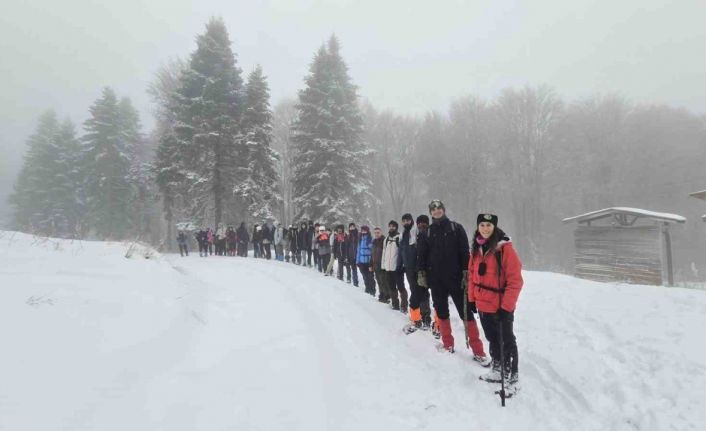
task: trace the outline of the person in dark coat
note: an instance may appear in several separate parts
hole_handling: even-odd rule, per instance
[[[313,232],[311,236],[312,238],[312,242],[313,262],[314,266],[319,272],[323,271],[319,257],[318,248],[318,244],[315,238],[318,236],[318,232],[320,225],[319,223],[315,223]]]
[[[265,259],[271,260],[271,248],[274,241],[274,226],[269,222],[262,225],[262,243],[263,247],[262,254]]]
[[[465,323],[469,334],[469,346],[482,346],[478,327],[472,312],[465,313],[464,309],[470,310],[469,300],[464,295],[464,285],[467,281],[467,269],[470,256],[470,250],[468,238],[465,230],[462,225],[448,219],[445,213],[445,208],[442,202],[434,199],[429,205],[429,210],[432,217],[426,244],[418,259],[420,275],[418,281],[430,288],[435,310],[439,323],[439,328],[444,349],[450,352],[454,352],[454,340],[451,331],[448,297],[451,296],[460,317],[464,320],[464,314],[468,314],[468,319]],[[485,359],[485,353],[481,351],[474,351],[474,358],[480,362],[490,364]]]
[[[353,286],[358,287],[359,284],[358,279],[358,274],[356,262],[359,242],[359,233],[355,223],[350,223],[349,225],[348,240],[346,246],[346,259],[350,269],[347,280],[348,282],[352,282]]]
[[[431,315],[429,305],[429,293],[427,288],[419,286],[417,280],[417,243],[418,231],[411,214],[407,213],[402,216],[402,223],[403,229],[400,244],[400,252],[403,270],[405,274],[410,290],[409,311],[411,324],[408,329],[409,333],[418,329],[431,329]]]
[[[297,244],[298,249],[300,254],[299,261],[303,267],[307,265],[307,244],[310,244],[311,240],[308,233],[308,226],[306,222],[301,222],[299,226]],[[306,238],[309,237],[309,239]]]
[[[196,238],[199,248],[199,253],[200,257],[208,257],[208,244],[207,233],[206,229],[201,229],[195,234]]]
[[[237,248],[237,255],[243,257],[247,257],[248,247],[250,239],[245,223],[246,222],[242,222],[236,232]]]
[[[188,255],[187,237],[184,231],[179,231],[178,235],[177,236],[177,242],[179,247],[180,255],[183,257]]]
[[[299,265],[301,262],[301,258],[299,246],[298,247],[299,241],[299,231],[296,225],[291,225],[288,231],[290,241],[291,263]]]
[[[346,269],[347,277],[347,282],[350,283],[350,266],[348,263],[348,256],[347,243],[348,237],[344,230],[344,225],[341,224],[336,226],[333,243],[333,256],[336,260],[338,265],[337,276],[339,280],[343,281],[343,270]]]
[[[253,229],[252,240],[254,252],[254,257],[257,258],[262,257],[262,228],[259,224],[255,224]]]
[[[382,231],[379,227],[375,227],[373,237],[373,246],[371,260],[375,277],[379,291],[378,296],[378,301],[384,303],[389,303],[390,299],[387,288],[387,283],[385,271],[382,268],[382,257],[385,239],[385,237],[382,233]]]
[[[306,238],[306,242],[307,262],[308,267],[312,267],[313,243],[314,236],[315,234],[315,230],[313,222],[309,220],[306,232],[307,232]]]

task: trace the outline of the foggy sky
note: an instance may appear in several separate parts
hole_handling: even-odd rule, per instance
[[[122,96],[129,96],[140,111],[146,131],[152,124],[149,100],[145,92],[155,70],[173,56],[187,57],[195,48],[194,40],[211,16],[223,16],[244,74],[260,63],[269,79],[273,104],[285,97],[295,97],[315,51],[333,32],[339,37],[350,72],[362,95],[379,108],[391,108],[401,113],[420,114],[430,109],[445,110],[452,99],[469,92],[492,98],[504,87],[548,83],[564,98],[575,99],[598,93],[620,93],[633,101],[643,103],[664,103],[706,113],[706,0],[530,1],[487,0],[464,1],[370,0],[279,0],[275,1],[237,0],[150,0],[92,1],[84,0],[4,2],[0,9],[0,224],[7,215],[6,198],[16,177],[27,136],[31,133],[41,112],[50,107],[79,124],[85,120],[88,107],[100,94],[102,86],[110,85]]]

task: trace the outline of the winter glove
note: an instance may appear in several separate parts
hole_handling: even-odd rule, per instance
[[[497,313],[499,321],[504,322],[509,322],[514,320],[514,313],[512,312],[507,311],[501,308],[500,308]]]
[[[473,314],[477,314],[478,312],[475,302],[470,302],[469,305],[469,312],[470,310]]]
[[[462,289],[465,291],[467,291],[468,283],[468,271],[466,270],[463,271],[462,280]]]
[[[428,288],[428,285],[426,275],[426,271],[419,271],[417,277],[417,282],[419,286],[426,288]]]

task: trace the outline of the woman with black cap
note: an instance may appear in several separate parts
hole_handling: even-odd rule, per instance
[[[501,378],[500,367],[503,366],[511,387],[518,382],[518,351],[513,327],[516,304],[523,285],[521,270],[521,263],[509,237],[498,226],[498,217],[493,214],[479,214],[477,218],[477,229],[474,236],[468,268],[468,298],[472,311],[479,313],[481,324],[490,346],[490,353],[492,360],[492,370],[479,378],[489,382],[499,382]],[[501,358],[500,339],[503,343],[504,358]]]

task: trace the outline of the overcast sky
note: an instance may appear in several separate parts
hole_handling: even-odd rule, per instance
[[[151,127],[150,106],[145,90],[155,70],[173,56],[187,57],[195,48],[195,39],[211,16],[222,16],[227,24],[240,67],[247,73],[259,62],[269,78],[273,102],[296,95],[316,48],[333,33],[337,33],[354,82],[360,87],[360,94],[378,107],[416,115],[430,109],[445,110],[452,98],[470,93],[492,98],[504,87],[547,83],[566,99],[576,99],[596,93],[619,93],[634,101],[665,103],[706,114],[706,0],[659,1],[655,0],[570,1],[448,0],[318,0],[203,0],[196,2],[177,0],[130,0],[96,1],[81,0],[7,1],[0,11],[0,222],[6,213],[5,200],[19,166],[27,135],[31,133],[41,112],[49,107],[79,123],[85,119],[88,106],[99,96],[102,86],[111,85],[120,95],[130,97],[141,112],[144,125]]]

